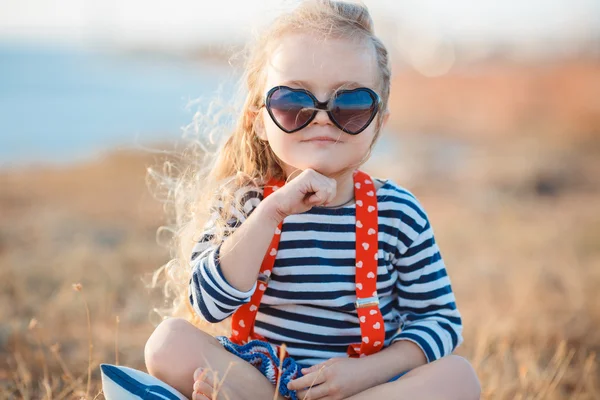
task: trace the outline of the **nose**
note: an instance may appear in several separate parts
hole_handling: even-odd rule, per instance
[[[322,125],[333,125],[332,122],[329,117],[326,110],[316,110],[317,112],[313,120],[312,122],[311,120],[311,125],[315,124]]]

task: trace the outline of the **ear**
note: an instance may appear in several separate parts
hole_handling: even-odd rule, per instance
[[[388,121],[390,116],[390,112],[389,109],[386,108],[385,112],[384,110],[384,114],[382,124],[382,128],[386,125]]]
[[[254,107],[256,106],[251,106],[247,112],[249,113],[248,117],[253,121],[253,125],[254,131],[258,138],[264,141],[268,141],[264,125],[262,114],[261,112],[262,108]]]

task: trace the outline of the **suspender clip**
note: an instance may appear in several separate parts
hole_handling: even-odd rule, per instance
[[[270,274],[268,275],[262,272],[260,272],[257,279],[262,282],[268,285],[268,284],[270,280]]]
[[[372,297],[359,299],[358,298],[355,302],[355,306],[358,310],[358,308],[362,308],[374,306],[378,306],[379,304],[379,300],[377,296]]]

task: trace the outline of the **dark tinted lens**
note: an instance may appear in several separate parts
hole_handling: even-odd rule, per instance
[[[364,89],[339,93],[332,102],[331,111],[336,121],[347,131],[352,133],[361,131],[369,123],[376,111],[377,105],[371,94]]]
[[[272,93],[268,104],[271,112],[277,123],[287,130],[293,130],[303,125],[310,119],[314,112],[314,104],[312,99],[307,93],[299,91],[294,91],[284,88],[280,88]]]

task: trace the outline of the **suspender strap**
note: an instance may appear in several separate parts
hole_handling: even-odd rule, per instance
[[[258,308],[261,302],[262,297],[266,290],[274,264],[280,239],[282,226],[284,223],[280,223],[276,230],[272,240],[263,259],[257,281],[257,288],[251,298],[250,302],[241,306],[233,315],[232,320],[232,333],[230,340],[237,344],[244,344],[253,338],[263,339],[254,333],[254,325]],[[271,179],[264,188],[263,198],[268,197],[276,189],[283,186],[284,182]]]
[[[360,324],[362,340],[360,344],[353,344],[349,346],[347,351],[350,357],[364,356],[375,353],[383,347],[385,336],[385,330],[383,318],[379,308],[376,285],[377,281],[378,251],[378,218],[377,199],[374,185],[369,175],[361,171],[354,171],[354,187],[356,203],[356,269],[355,278],[357,299],[355,303]]]

